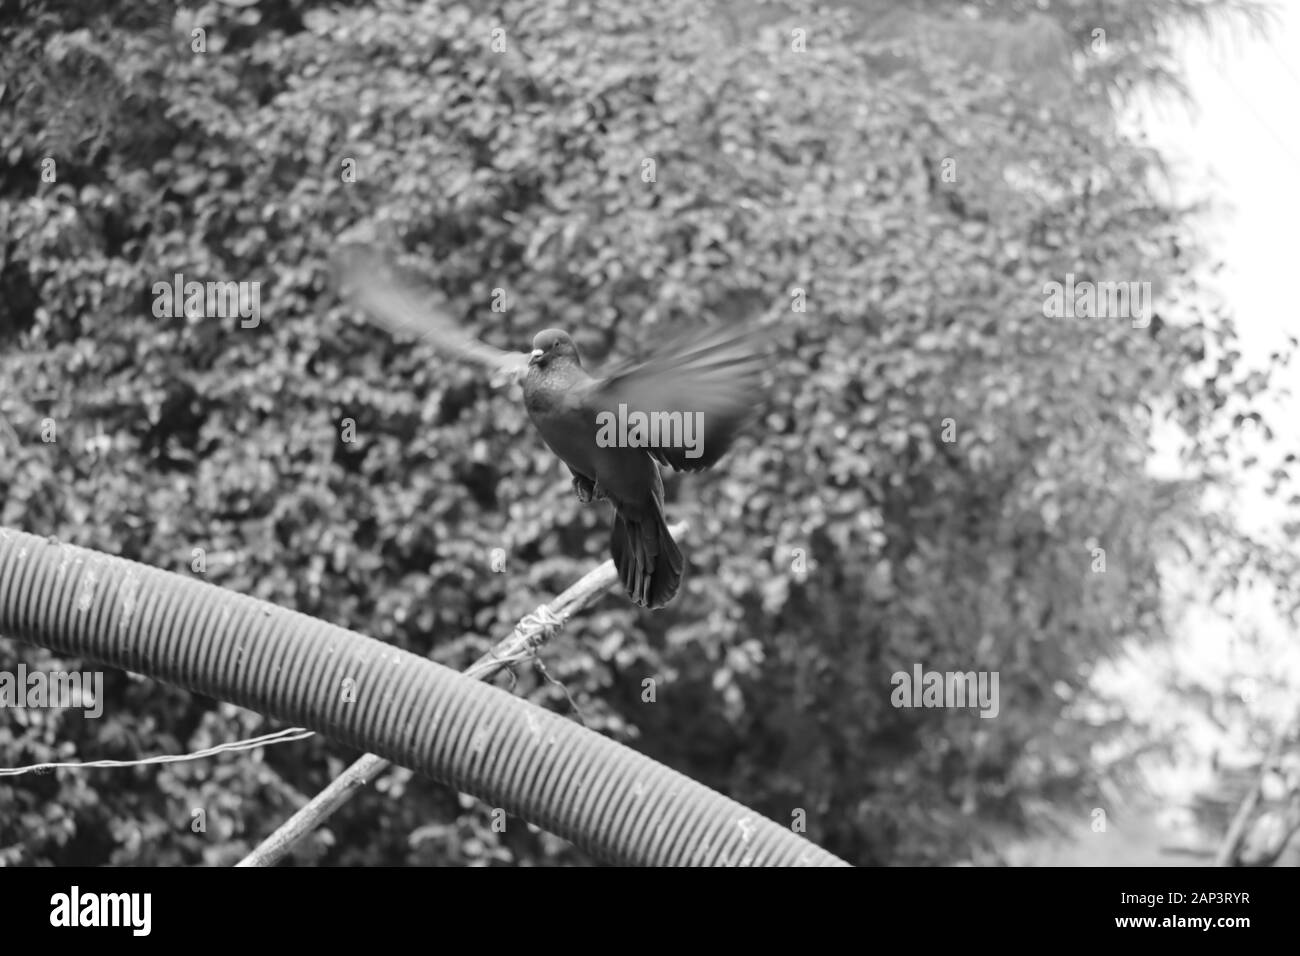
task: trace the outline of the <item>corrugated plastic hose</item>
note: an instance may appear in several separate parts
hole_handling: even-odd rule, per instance
[[[802,837],[677,772],[558,715],[413,654],[326,622],[174,573],[18,531],[0,528],[0,634],[147,675],[302,726],[415,770],[564,837],[599,858],[631,865],[848,865]]]

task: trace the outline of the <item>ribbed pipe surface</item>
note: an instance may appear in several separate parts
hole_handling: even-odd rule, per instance
[[[10,529],[0,528],[0,633],[153,677],[302,726],[422,773],[564,837],[599,858],[630,865],[848,865],[807,840],[685,776],[569,720],[413,654],[325,622],[174,573]]]

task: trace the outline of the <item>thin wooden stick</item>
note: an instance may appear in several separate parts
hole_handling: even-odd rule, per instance
[[[489,680],[503,669],[533,656],[536,650],[552,639],[574,614],[593,603],[619,580],[613,562],[607,560],[581,578],[549,603],[542,605],[519,621],[510,634],[463,672],[467,676],[481,680]],[[363,787],[394,765],[388,759],[367,753],[355,762],[236,865],[242,867],[272,866],[281,861],[303,839]],[[674,538],[681,538],[689,528],[684,521],[669,527]]]
[[[1278,759],[1284,743],[1300,716],[1300,711],[1291,721],[1276,730],[1253,783],[1233,819],[1215,857],[1213,866],[1220,867],[1232,866],[1260,798],[1264,779]]]

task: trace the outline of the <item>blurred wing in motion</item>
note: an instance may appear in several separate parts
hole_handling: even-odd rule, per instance
[[[712,328],[673,341],[644,360],[625,364],[591,385],[585,403],[594,411],[618,412],[618,405],[626,404],[628,412],[699,414],[702,427],[702,443],[697,456],[688,455],[686,447],[651,447],[646,450],[659,462],[678,471],[698,471],[712,466],[728,449],[746,421],[759,411],[763,390],[761,375],[768,362],[765,354],[768,332],[755,326]]]
[[[503,375],[514,380],[527,370],[528,354],[500,350],[465,333],[461,324],[447,314],[432,295],[418,291],[408,282],[399,277],[388,260],[369,247],[348,247],[335,258],[341,296],[358,308],[373,322],[395,336],[407,336],[419,341],[427,341],[440,352],[487,368],[495,380]]]

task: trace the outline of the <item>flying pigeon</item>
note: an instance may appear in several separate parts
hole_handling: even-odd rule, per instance
[[[545,443],[567,466],[580,501],[609,500],[615,512],[610,545],[611,555],[623,585],[634,604],[651,609],[664,607],[678,592],[685,561],[666,524],[660,464],[678,471],[698,471],[715,465],[759,406],[765,335],[752,328],[708,327],[667,343],[642,360],[626,363],[597,378],[587,372],[572,338],[564,331],[549,328],[536,334],[529,354],[502,351],[473,338],[424,294],[399,279],[380,256],[368,250],[350,254],[340,262],[344,296],[390,333],[413,335],[446,353],[487,368],[496,380],[522,377],[525,409]]]

